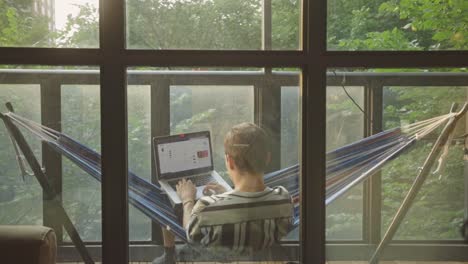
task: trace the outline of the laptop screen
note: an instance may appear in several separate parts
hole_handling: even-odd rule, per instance
[[[159,179],[166,179],[175,178],[188,175],[192,175],[213,170],[212,155],[210,140],[210,135],[208,131],[176,135],[162,137],[158,137],[154,138],[154,148],[156,163],[156,168]]]

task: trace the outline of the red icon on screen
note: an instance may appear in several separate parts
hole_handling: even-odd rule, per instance
[[[203,150],[205,151],[197,151],[197,157],[200,158],[204,158],[208,157],[208,150]]]

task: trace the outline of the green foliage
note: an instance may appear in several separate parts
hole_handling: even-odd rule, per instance
[[[48,26],[49,22],[48,18],[35,13],[31,9],[30,5],[4,0],[0,0],[0,47],[16,46],[14,47],[29,46],[38,47],[51,45],[52,36],[50,34]]]
[[[329,3],[332,8],[329,12],[328,45],[330,49],[355,50],[417,50],[440,49],[467,49],[468,19],[466,15],[468,11],[468,3],[463,0],[405,0],[371,1],[371,3],[364,3],[360,0],[347,1],[346,5],[336,0]],[[342,8],[349,8],[345,12]]]
[[[99,34],[98,25],[99,21],[98,12],[97,8],[93,5],[86,3],[86,4],[79,6],[79,10],[78,14],[74,16],[68,15],[66,24],[64,28],[57,33],[57,40],[56,40],[58,47],[81,48],[94,48],[99,47]]]
[[[408,40],[403,31],[396,28],[391,29],[393,30],[388,30],[381,32],[370,32],[365,34],[366,37],[363,39],[352,39],[344,40],[340,41],[339,46],[348,50],[420,50],[420,48],[414,43]]]
[[[272,49],[282,49],[295,50],[299,48],[300,38],[300,27],[301,18],[300,20],[301,0],[272,0]]]
[[[42,191],[36,179],[27,175],[21,175],[16,159],[16,156],[13,147],[6,129],[2,122],[0,129],[0,147],[2,150],[0,153],[0,192],[9,191],[8,199],[0,201],[0,224],[27,224],[31,225],[42,224]],[[15,102],[14,106],[17,112],[23,116],[32,120],[40,121],[39,85],[7,85],[1,84],[0,102]],[[36,138],[28,133],[25,133],[25,138],[29,142],[33,151],[40,162],[41,156],[41,144]],[[29,167],[26,168],[30,171]]]
[[[261,49],[261,1],[255,0],[240,1],[220,0],[213,0],[209,1],[203,0],[188,1],[176,0],[149,0],[139,1],[133,0],[128,2],[127,9],[129,20],[127,31],[129,46],[133,48],[158,49],[187,49],[191,48],[198,49]]]
[[[413,204],[409,213],[405,218],[404,222],[397,232],[397,239],[409,239],[413,240],[422,239],[459,239],[459,228],[463,220],[464,209],[463,200],[464,187],[463,159],[463,148],[460,146],[454,146],[450,150],[446,167],[442,175],[436,174],[431,174],[426,181]],[[409,152],[395,160],[383,170],[383,202],[382,207],[383,230],[387,228],[396,211],[410,187],[423,162],[433,145],[433,141],[423,142],[420,143]]]
[[[468,48],[468,19],[467,15],[468,9],[468,2],[461,0],[400,0],[400,7],[397,11],[401,18],[408,21],[407,27],[409,27],[415,32],[422,31],[431,32],[433,42],[430,49],[464,49]]]
[[[64,207],[78,230],[79,233],[84,239],[92,241],[101,241],[101,185],[93,178],[66,158],[62,158],[63,188],[62,194]],[[62,107],[56,111],[61,111],[62,115],[62,131],[66,134],[96,151],[101,152],[100,111],[100,93],[99,86],[93,85],[62,85],[61,94]]]
[[[404,222],[397,233],[398,239],[455,239],[459,237],[458,230],[463,218],[464,173],[463,148],[460,144],[450,148],[446,166],[442,173],[430,175],[423,186]],[[444,114],[448,112],[453,102],[463,103],[466,97],[466,88],[458,87],[389,87],[384,90],[384,126],[388,128],[401,126]],[[382,210],[383,227],[386,228],[400,205],[433,145],[434,141],[438,134],[428,135],[430,139],[421,141],[409,151],[390,163],[383,171],[382,193],[383,197]],[[460,123],[455,131],[456,135],[464,134],[464,124]]]
[[[348,97],[342,87],[338,86],[329,86],[327,89],[327,116],[326,130],[327,134],[326,151],[331,151],[360,139],[363,137],[363,116],[361,112]],[[348,239],[358,240],[362,238],[362,228],[363,210],[362,206],[363,192],[361,185],[356,187],[326,207],[326,236],[327,240]],[[360,87],[344,87],[350,96],[361,106],[363,106],[364,100],[364,90]]]
[[[385,112],[384,127],[387,128],[397,127],[405,124],[409,124],[427,119],[447,113],[453,103],[463,104],[465,99],[465,87],[409,87],[388,87],[385,91],[384,97],[385,99]]]
[[[262,20],[262,3],[258,0],[239,1],[219,0],[198,0],[194,1],[172,0],[132,0],[127,2],[127,25],[128,47],[136,49],[245,49],[253,50],[262,48],[261,30]],[[299,43],[300,15],[300,0],[274,0],[272,4],[272,41],[274,49],[297,49]],[[97,10],[92,6],[88,4],[80,7],[80,13],[74,16],[69,16],[65,29],[58,33],[57,42],[59,46],[68,47],[96,47],[98,39],[98,25]]]

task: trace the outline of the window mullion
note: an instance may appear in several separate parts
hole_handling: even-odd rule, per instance
[[[369,179],[367,197],[363,197],[368,201],[368,206],[367,210],[369,218],[367,220],[370,225],[364,226],[368,231],[368,242],[371,244],[377,244],[381,238],[381,205],[382,193],[381,178],[382,174],[380,170]],[[383,87],[381,82],[376,79],[372,79],[369,83],[369,90],[370,94],[369,111],[365,111],[369,113],[366,122],[369,128],[368,131],[372,134],[377,134],[383,130]]]
[[[271,50],[272,48],[272,0],[263,0],[262,29],[262,49],[265,50]]]
[[[303,9],[303,48],[307,56],[306,63],[303,68],[302,91],[302,133],[301,178],[300,182],[301,200],[301,263],[325,263],[325,223],[326,219],[325,206],[325,185],[326,171],[325,167],[326,159],[326,73],[327,68],[322,56],[326,51],[326,30],[327,0],[309,1],[302,1]]]
[[[61,131],[61,89],[60,82],[55,79],[47,79],[41,82],[40,95],[41,93],[41,124],[57,131]],[[42,143],[42,166],[45,170],[48,180],[56,195],[53,199],[61,204],[62,204],[62,159],[60,154],[50,148],[50,146],[46,143]],[[44,196],[43,211],[43,221],[44,225],[53,228],[55,231],[58,243],[61,243],[63,239],[62,225],[61,220],[56,217],[54,206],[51,206],[49,201]]]
[[[129,243],[128,224],[128,177],[127,142],[128,138],[127,131],[127,113],[126,66],[124,58],[125,39],[125,0],[100,0],[100,46],[103,59],[101,63],[101,120],[102,152],[102,228],[103,244],[102,255],[104,264],[126,264],[130,261],[128,247]]]

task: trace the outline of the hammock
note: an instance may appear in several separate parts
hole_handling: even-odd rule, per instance
[[[391,129],[374,135],[337,149],[326,154],[326,201],[327,205],[356,185],[366,179],[381,168],[386,163],[400,154],[416,141],[431,133],[456,114],[451,113],[422,121],[400,128]],[[22,117],[11,111],[2,115],[19,127],[26,129],[38,137],[59,153],[65,156],[97,180],[101,182],[101,158],[100,154],[64,134]],[[129,171],[128,176],[129,202],[151,219],[168,228],[181,239],[186,241],[185,230],[181,225],[175,212],[167,198],[159,187]],[[274,172],[265,175],[265,184],[269,186],[283,186],[289,190],[294,202],[294,225],[299,225],[299,177],[300,169],[298,164],[290,167]]]

